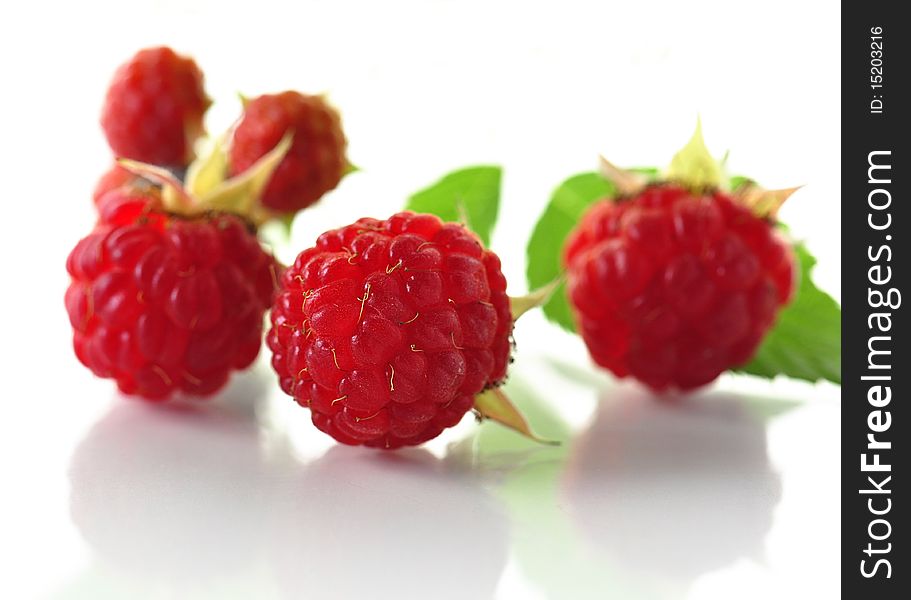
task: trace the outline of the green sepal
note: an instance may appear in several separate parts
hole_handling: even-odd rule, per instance
[[[683,148],[675,154],[666,173],[666,178],[696,190],[714,189],[721,187],[724,180],[720,164],[711,156],[704,142],[701,124],[701,119],[698,119],[694,134]]]
[[[528,438],[540,443],[548,445],[559,445],[558,441],[545,440],[534,433],[525,417],[500,388],[491,388],[475,396],[474,409],[480,419],[490,419],[515,431]]]

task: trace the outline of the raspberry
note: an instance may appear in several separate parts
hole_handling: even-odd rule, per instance
[[[290,149],[270,179],[261,200],[265,207],[279,213],[293,213],[312,204],[337,186],[349,165],[345,155],[346,143],[338,112],[320,96],[310,96],[291,91],[275,95],[264,95],[248,101],[241,119],[234,132],[229,152],[230,171],[234,175],[243,172],[274,147],[287,132],[293,133],[293,142]]]
[[[271,314],[272,327],[267,337],[282,389],[302,405],[310,408],[314,425],[344,444],[389,448],[420,444],[456,424],[473,405],[475,394],[504,380],[511,351],[512,316],[498,256],[482,247],[476,236],[458,224],[441,222],[436,216],[403,212],[383,221],[365,218],[348,226],[321,234],[314,247],[304,250],[285,274]]]
[[[109,191],[131,184],[137,177],[133,173],[115,163],[104,173],[98,181],[93,192],[93,202],[98,205],[102,197]]]
[[[178,168],[185,167],[194,157],[193,144],[204,131],[203,117],[210,103],[203,87],[203,74],[191,58],[180,56],[167,46],[141,50],[130,60],[118,68],[108,89],[102,111],[101,124],[110,147],[116,155],[153,164]]]
[[[655,184],[632,196],[615,202],[606,200],[591,206],[567,241],[563,256],[568,269],[568,289],[578,328],[595,362],[621,377],[630,375],[658,391],[670,388],[689,389],[707,384],[727,369],[747,363],[793,293],[795,272],[793,253],[768,220],[760,219],[732,197],[719,191],[697,195],[676,184]]]
[[[110,190],[100,197],[96,205],[98,212],[98,223],[104,223],[109,225],[128,224],[137,219],[155,218],[161,208],[161,188],[151,185],[147,188],[126,186]]]
[[[231,371],[249,366],[260,350],[264,312],[272,301],[275,276],[275,260],[264,252],[246,224],[236,216],[221,213],[182,218],[157,209],[148,196],[134,196],[113,189],[102,202],[101,218],[93,231],[76,245],[67,259],[67,269],[72,279],[66,294],[66,306],[74,333],[74,348],[78,359],[98,376],[115,379],[121,392],[160,401],[178,390],[199,396],[213,393],[224,385]]]

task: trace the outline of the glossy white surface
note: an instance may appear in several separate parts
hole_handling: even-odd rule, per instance
[[[720,391],[738,382],[672,402],[658,403],[633,385],[617,386],[590,374],[591,385],[566,384],[553,361],[520,352],[520,368],[507,388],[544,436],[564,442],[556,448],[533,444],[492,424],[466,423],[423,449],[386,453],[335,446],[308,425],[306,414],[276,391],[265,367],[239,378],[210,404],[160,408],[116,397],[100,404],[100,414],[41,429],[81,433],[37,447],[46,468],[37,471],[31,460],[20,482],[52,496],[23,499],[7,509],[19,570],[4,577],[11,590],[56,598],[425,598],[431,589],[435,598],[723,598],[799,597],[833,597],[837,594],[838,438],[839,414],[836,388],[762,385],[762,392]],[[553,400],[562,410],[547,408],[541,389],[563,389]]]
[[[837,296],[840,285],[838,13],[831,3],[598,3],[579,0],[541,7],[508,2],[263,2],[234,9],[224,2],[4,4],[0,9],[4,134],[0,147],[6,226],[0,240],[4,293],[0,295],[0,353],[6,394],[0,428],[0,563],[0,598],[542,598],[695,599],[836,597],[839,574],[839,390],[834,386],[728,377],[700,394],[659,404],[632,383],[618,383],[590,368],[581,344],[532,314],[519,323],[517,366],[508,388],[544,436],[564,441],[556,448],[536,446],[490,424],[466,422],[426,447],[389,455],[333,446],[275,386],[266,358],[210,403],[160,409],[118,397],[109,382],[94,379],[73,358],[63,300],[65,254],[92,225],[89,192],[110,159],[97,126],[97,110],[113,67],[141,46],[164,42],[198,57],[217,103],[209,118],[213,132],[228,126],[238,110],[234,91],[329,90],[345,116],[353,162],[364,168],[294,224],[292,240],[275,248],[286,261],[322,231],[364,215],[385,216],[401,206],[403,197],[454,167],[486,161],[505,165],[501,224],[492,243],[503,259],[511,293],[524,293],[524,243],[552,188],[568,175],[593,168],[598,151],[625,165],[663,163],[686,138],[699,111],[712,150],[732,149],[729,165],[772,187],[804,183],[782,214],[821,259],[816,279]]]

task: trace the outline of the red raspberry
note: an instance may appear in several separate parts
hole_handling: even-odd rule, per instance
[[[203,74],[191,58],[180,56],[167,46],[141,50],[129,61],[118,68],[108,89],[101,116],[101,124],[111,148],[116,155],[153,164],[181,168],[190,163],[194,157],[193,144],[204,131],[203,117],[210,103],[203,86]]]
[[[364,218],[349,226],[321,234],[315,246],[302,252],[286,272],[271,314],[272,328],[267,337],[282,389],[303,406],[311,408],[313,424],[342,443],[387,448],[421,444],[457,423],[473,405],[475,394],[504,380],[511,350],[512,318],[499,258],[481,245],[476,236],[457,223],[442,223],[437,216],[402,212],[384,221]]]
[[[274,148],[287,132],[293,133],[293,142],[288,152],[271,177],[261,200],[265,207],[277,212],[293,213],[312,204],[337,186],[349,165],[345,155],[347,143],[342,128],[338,112],[320,96],[310,96],[291,91],[275,95],[263,95],[247,102],[241,120],[235,129],[229,151],[229,162],[232,175],[236,175],[246,170],[265,154]]]
[[[615,202],[606,200],[592,206],[568,239],[565,249],[569,294],[579,329],[595,362],[621,377],[631,375],[657,391],[668,388],[691,389],[708,383],[724,371],[746,363],[751,358],[782,307],[790,298],[794,289],[795,266],[792,251],[767,220],[760,219],[726,193],[695,194],[676,184],[651,185],[638,195]]]
[[[99,179],[93,192],[93,202],[98,205],[102,197],[108,192],[130,184],[138,178],[135,174],[115,163]]]
[[[117,225],[128,225],[139,219],[155,219],[160,217],[161,205],[161,188],[153,185],[147,188],[129,186],[125,186],[108,191],[100,197],[96,205],[98,212],[98,224]]]
[[[66,306],[74,332],[74,347],[78,359],[100,377],[113,378],[122,392],[160,401],[178,390],[197,395],[212,394],[224,385],[231,371],[249,366],[260,350],[264,312],[271,303],[276,275],[274,259],[263,250],[246,224],[234,215],[221,214],[181,218],[158,210],[147,197],[121,194],[116,189],[106,195],[100,220],[91,234],[79,242],[67,258],[67,269],[72,279],[66,294]]]

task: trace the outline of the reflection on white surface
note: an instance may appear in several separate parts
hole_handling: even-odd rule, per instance
[[[256,389],[248,385],[234,385],[211,406],[152,407],[139,402],[121,401],[93,427],[73,455],[70,471],[72,520],[97,558],[91,572],[59,594],[66,599],[106,593],[110,597],[370,598],[425,599],[492,598],[506,561],[509,540],[505,515],[474,475],[419,449],[388,453],[337,446],[306,465],[280,447],[265,453],[252,404]]]
[[[548,438],[570,440],[559,448],[526,447],[517,452],[515,437],[496,429],[485,430],[478,436],[476,466],[496,476],[499,495],[508,507],[516,530],[523,533],[513,538],[513,553],[524,575],[545,598],[669,599],[691,597],[691,585],[701,576],[716,572],[744,560],[763,563],[764,542],[782,493],[781,479],[769,461],[766,417],[794,407],[784,400],[766,400],[744,395],[709,392],[663,402],[632,386],[613,386],[603,393],[591,423],[575,435],[529,386],[512,386],[511,394]]]
[[[424,450],[408,450],[392,454],[336,446],[319,459],[289,477],[276,516],[272,561],[282,593],[289,598],[352,599],[356,598],[445,599],[491,599],[507,558],[508,536],[505,516],[492,498],[469,473],[455,471]]]
[[[203,590],[229,573],[249,569],[260,548],[272,493],[265,465],[259,453],[256,422],[252,419],[252,399],[263,391],[258,379],[247,377],[231,386],[216,405],[149,406],[140,401],[122,399],[90,430],[82,443],[75,449],[70,468],[71,490],[70,507],[73,521],[106,570],[135,583],[137,593],[150,589],[191,592]]]
[[[562,496],[580,536],[626,575],[674,589],[685,587],[699,576],[731,564],[742,558],[763,560],[763,539],[772,526],[774,508],[782,496],[780,479],[769,463],[765,424],[748,410],[742,398],[728,394],[693,396],[669,403],[651,401],[645,393],[625,391],[604,400],[591,427],[574,443],[562,481]]]
[[[419,448],[390,453],[334,445],[326,452],[297,452],[288,434],[271,420],[267,374],[256,372],[239,378],[212,403],[160,407],[119,399],[77,446],[70,463],[70,514],[92,557],[84,574],[58,590],[55,598],[282,598],[510,599],[514,598],[660,600],[697,597],[695,582],[745,562],[763,568],[766,538],[782,495],[782,481],[769,459],[767,432],[770,415],[793,407],[793,403],[711,391],[661,403],[633,386],[607,386],[590,421],[576,432],[536,394],[528,378],[514,377],[506,389],[545,437],[564,440],[559,448],[534,444],[497,425],[485,425],[467,439],[454,441],[443,458]],[[309,430],[299,442],[311,450],[326,439]]]

